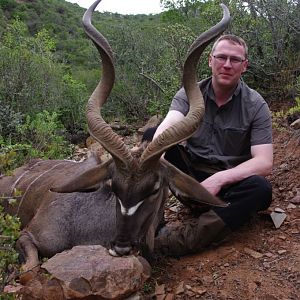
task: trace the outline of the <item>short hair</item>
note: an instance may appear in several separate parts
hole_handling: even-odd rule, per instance
[[[223,35],[218,38],[213,45],[211,52],[212,54],[220,41],[225,40],[229,41],[233,44],[237,44],[242,46],[244,48],[245,54],[245,58],[249,57],[248,56],[248,47],[245,41],[241,38],[235,35],[231,34],[225,34],[227,35]]]

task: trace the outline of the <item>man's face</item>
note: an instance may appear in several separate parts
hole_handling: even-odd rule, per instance
[[[212,69],[213,83],[214,87],[225,88],[234,88],[237,84],[242,74],[242,73],[246,71],[248,65],[248,61],[245,56],[245,51],[243,46],[235,44],[230,41],[226,40],[221,40],[217,45],[213,52],[209,58],[209,65]]]

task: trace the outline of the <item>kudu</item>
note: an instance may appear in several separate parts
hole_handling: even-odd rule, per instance
[[[162,154],[169,148],[191,136],[199,125],[204,113],[203,98],[197,83],[196,70],[200,56],[206,46],[226,29],[230,19],[228,8],[222,4],[223,18],[219,23],[199,36],[192,45],[185,61],[182,81],[190,103],[190,109],[184,120],[164,132],[146,146],[139,155],[128,149],[122,140],[101,117],[101,109],[113,88],[115,73],[112,51],[107,41],[91,24],[92,13],[101,0],[97,0],[86,12],[83,17],[83,24],[85,31],[99,51],[102,61],[102,78],[89,100],[87,106],[87,120],[90,133],[113,157],[101,164],[96,157],[91,157],[82,163],[54,160],[33,162],[16,170],[13,176],[5,176],[0,179],[0,193],[9,194],[17,188],[23,193],[19,200],[18,205],[13,208],[6,208],[12,213],[17,213],[20,217],[23,229],[17,243],[17,249],[26,263],[24,269],[30,269],[39,263],[38,255],[48,257],[76,245],[93,244],[100,244],[108,247],[111,255],[126,255],[134,253],[136,249],[153,250],[155,232],[163,214],[164,202],[168,195],[168,187],[178,195],[191,198],[205,204],[219,206],[225,206],[223,202],[210,194],[195,180],[180,171],[162,158]]]

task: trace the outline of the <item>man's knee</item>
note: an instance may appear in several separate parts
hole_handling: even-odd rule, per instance
[[[228,190],[224,196],[224,200],[231,203],[228,207],[224,208],[217,207],[213,209],[224,221],[233,231],[238,228],[248,221],[254,213],[264,210],[268,208],[271,202],[272,198],[272,189],[271,185],[264,177],[260,176],[252,176],[233,186]]]
[[[270,183],[266,178],[262,176],[254,175],[245,180],[249,181],[248,182],[252,187],[252,192],[255,197],[258,201],[259,202],[259,206],[258,210],[263,210],[267,209],[270,205],[272,201],[272,187]]]

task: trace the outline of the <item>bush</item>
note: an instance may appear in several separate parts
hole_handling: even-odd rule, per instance
[[[21,112],[22,116],[29,115],[31,118],[43,110],[61,112],[61,119],[65,127],[74,133],[78,127],[81,129],[85,127],[85,115],[84,111],[88,96],[85,84],[73,79],[70,74],[70,70],[64,65],[58,62],[54,54],[55,48],[55,41],[44,28],[31,38],[28,34],[28,30],[25,24],[17,19],[10,24],[1,38],[0,51],[0,107],[0,117],[2,112],[10,116],[10,120],[5,117],[5,122],[0,121],[0,128],[4,132],[1,134],[5,139],[10,132],[7,125],[11,119],[18,120],[16,112]]]
[[[0,153],[0,174],[5,174],[9,175],[11,171],[24,164],[31,156],[34,151],[34,150],[31,145],[23,144],[6,145],[3,141],[0,141],[1,152]]]
[[[65,130],[59,119],[59,115],[56,113],[51,113],[44,111],[39,113],[33,117],[27,116],[25,122],[17,127],[17,131],[19,143],[17,143],[9,139],[0,138],[0,144],[1,148],[0,157],[0,172],[6,174],[23,164],[31,158],[56,159],[62,159],[70,156],[72,152],[72,146],[65,141]]]
[[[0,285],[1,299],[14,299],[13,295],[2,295],[3,288],[8,282],[9,276],[16,268],[18,255],[14,249],[15,245],[15,242],[19,236],[20,225],[19,218],[11,216],[3,212],[3,208],[0,203],[0,280],[1,284]]]
[[[295,106],[291,107],[288,111],[287,114],[290,115],[298,113],[300,113],[300,97],[296,97],[295,99],[296,103]]]
[[[16,112],[9,106],[5,104],[0,100],[0,136],[8,138],[15,138],[17,135],[17,128],[21,125],[23,117],[21,113]]]
[[[65,133],[65,129],[59,120],[60,115],[55,112],[51,113],[47,111],[42,112],[37,114],[33,117],[27,116],[24,124],[19,127],[19,132],[21,133],[21,137],[22,141],[26,144],[31,144],[31,157],[38,157],[46,159],[61,159],[66,157],[71,154],[71,148],[67,143],[64,138]]]

